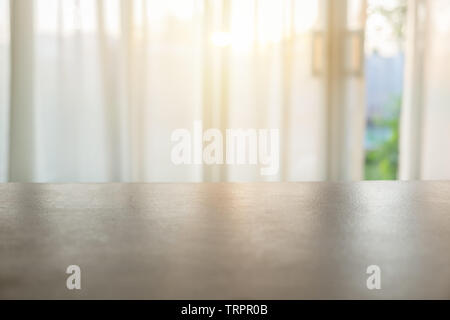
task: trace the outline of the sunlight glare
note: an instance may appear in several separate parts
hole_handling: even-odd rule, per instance
[[[215,32],[212,36],[212,42],[215,46],[220,47],[226,47],[232,44],[233,41],[232,36],[230,33],[224,32]]]
[[[295,28],[297,33],[306,32],[311,30],[317,22],[319,14],[319,1],[295,1]]]

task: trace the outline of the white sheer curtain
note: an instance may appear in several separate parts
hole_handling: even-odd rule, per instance
[[[122,0],[0,0],[0,181],[61,182],[157,181],[164,182],[191,181],[358,180],[362,178],[364,122],[364,83],[362,57],[365,1],[359,0]],[[249,128],[262,129],[279,128],[281,132],[281,156],[280,173],[273,177],[262,177],[257,166],[176,166],[171,161],[171,132],[179,128],[192,129],[195,120],[202,120],[204,128]]]
[[[450,57],[450,2],[446,0],[409,0],[408,5],[409,10],[408,23],[408,42],[405,81],[406,82],[403,112],[400,153],[401,158],[400,169],[401,179],[446,180],[450,179],[450,65],[448,61]]]

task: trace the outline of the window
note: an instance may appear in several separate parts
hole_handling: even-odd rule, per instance
[[[368,0],[366,32],[366,84],[367,88],[366,113],[367,126],[365,140],[365,149],[366,153],[365,164],[365,179],[370,180],[396,180],[398,176],[399,142],[399,123],[401,110],[403,89],[404,61],[404,49],[406,14],[406,0],[400,0],[382,1],[378,0]]]

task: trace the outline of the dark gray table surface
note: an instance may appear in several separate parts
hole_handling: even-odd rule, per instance
[[[63,185],[0,184],[0,299],[81,299],[125,298],[132,299],[378,299],[450,298],[450,182],[366,182],[362,183],[278,183],[256,184],[113,184]],[[70,292],[66,287],[66,268],[70,265],[81,266],[82,290]],[[370,291],[366,286],[366,267],[377,264],[381,269],[382,289]]]

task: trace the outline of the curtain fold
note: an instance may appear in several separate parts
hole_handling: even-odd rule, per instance
[[[450,179],[450,144],[448,140],[450,136],[450,90],[449,86],[450,80],[450,66],[448,62],[450,55],[450,45],[448,40],[450,37],[450,3],[447,1],[440,0],[436,1],[429,1],[429,7],[428,16],[429,26],[427,32],[425,64],[423,102],[423,115],[424,123],[422,141],[422,148],[421,179],[428,180],[446,180]]]
[[[8,20],[2,20],[1,56],[0,109],[2,117],[0,136],[0,180],[18,182],[111,182],[292,181],[361,180],[363,171],[364,102],[364,75],[361,54],[363,46],[365,0],[341,0],[338,5],[330,0],[238,0],[95,0],[0,0],[0,14]],[[279,129],[281,146],[279,173],[266,178],[260,174],[261,165],[176,165],[171,161],[172,131],[182,128],[194,131],[194,122],[201,120],[203,129],[216,128],[226,137],[226,129]]]
[[[447,40],[450,35],[450,24],[448,18],[450,14],[450,3],[445,0],[435,0],[431,1],[419,0],[409,0],[408,5],[409,10],[407,44],[408,42],[405,76],[405,87],[402,120],[400,152],[400,178],[404,180],[450,180],[450,150],[448,140],[450,136],[450,109],[449,105],[450,97],[448,85],[450,81],[450,67],[447,62],[450,55],[450,46]]]
[[[10,96],[10,15],[9,1],[2,0],[0,3],[0,182],[7,181],[9,176],[9,138],[10,116],[9,112]]]
[[[13,181],[32,181],[36,179],[36,173],[35,162],[37,161],[36,138],[34,134],[36,126],[36,113],[34,97],[34,86],[33,79],[35,70],[34,65],[34,8],[33,3],[25,0],[10,1],[10,57],[11,61],[10,70],[10,108],[9,112],[10,116],[9,131],[9,168],[8,177]]]

